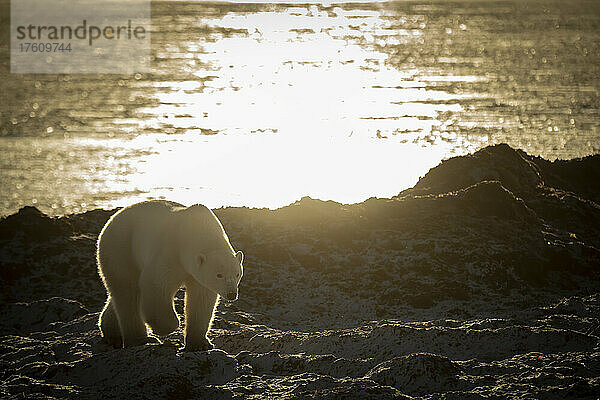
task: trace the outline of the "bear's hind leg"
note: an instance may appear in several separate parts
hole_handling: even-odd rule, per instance
[[[120,329],[118,320],[116,315],[111,301],[111,297],[109,296],[102,311],[100,315],[98,324],[102,334],[103,340],[110,345],[116,348],[122,347],[122,342]]]
[[[140,292],[136,281],[136,285],[129,285],[125,287],[119,288],[121,290],[111,290],[111,301],[116,312],[121,332],[124,347],[134,346],[144,344],[148,342],[148,338],[145,324],[142,320],[140,310]]]

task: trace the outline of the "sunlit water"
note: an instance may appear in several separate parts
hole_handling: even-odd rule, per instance
[[[167,198],[187,204],[199,202],[212,207],[240,205],[277,208],[306,195],[348,203],[361,201],[371,196],[389,197],[408,187],[442,159],[501,141],[549,159],[583,156],[600,151],[600,5],[599,1],[466,1],[312,4],[152,3],[153,72],[133,75],[8,75],[8,49],[2,45],[0,144],[0,214],[6,214],[28,204],[54,214],[121,205],[148,198]],[[7,23],[7,5],[3,3],[2,24]]]

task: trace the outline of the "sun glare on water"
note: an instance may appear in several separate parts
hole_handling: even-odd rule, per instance
[[[16,189],[0,195],[5,212],[15,211],[24,204],[34,204],[49,213],[60,214],[100,207],[119,206],[146,199],[167,198],[187,204],[200,203],[212,206],[282,207],[304,196],[347,203],[359,202],[370,197],[390,197],[411,186],[441,159],[470,152],[499,141],[549,159],[583,156],[597,151],[597,116],[588,110],[592,98],[588,73],[595,59],[583,51],[577,58],[561,38],[569,36],[557,30],[544,31],[544,36],[554,35],[552,51],[573,65],[553,64],[531,44],[541,33],[510,30],[487,37],[488,30],[498,31],[512,11],[502,6],[482,6],[476,10],[484,14],[465,17],[463,2],[450,12],[443,3],[427,5],[409,2],[365,4],[243,4],[158,1],[152,4],[152,72],[130,75],[22,77],[29,99],[1,129],[10,135],[2,140],[6,156],[0,160],[0,179]],[[567,66],[572,73],[573,83],[565,81]],[[532,38],[518,41],[507,47],[514,37]]]
[[[447,102],[465,96],[424,89],[425,83],[416,78],[422,71],[396,69],[386,64],[387,55],[375,49],[388,44],[367,32],[387,32],[390,22],[381,18],[382,11],[346,11],[336,7],[330,12],[311,7],[288,7],[286,12],[229,13],[219,19],[207,19],[197,23],[212,28],[247,31],[248,34],[199,43],[190,39],[166,47],[159,57],[189,58],[185,68],[199,80],[146,82],[156,87],[157,104],[138,110],[146,118],[115,120],[126,130],[157,128],[168,125],[184,135],[147,135],[136,142],[151,151],[129,179],[141,194],[129,199],[134,202],[139,196],[166,197],[188,204],[199,201],[211,206],[240,205],[275,208],[288,204],[305,195],[347,203],[358,202],[372,196],[388,197],[411,185],[449,151],[445,146],[425,147],[418,139],[428,135],[441,123],[434,118],[441,112],[461,110],[460,105]],[[390,42],[419,40],[420,30],[406,30],[388,37]]]
[[[6,95],[4,124],[0,124],[0,180],[6,189],[0,195],[3,216],[29,204],[51,214],[64,214],[94,208],[119,206],[146,199],[166,197],[186,204],[203,203],[213,208],[223,206],[280,207],[307,196],[346,203],[359,202],[370,197],[390,197],[411,186],[442,159],[475,151],[489,144],[502,143],[548,159],[581,157],[598,152],[600,129],[596,110],[598,61],[595,7],[588,3],[589,13],[555,2],[543,16],[532,3],[458,2],[376,2],[237,4],[240,3],[152,1],[151,37],[152,71],[125,75],[51,75],[11,74],[0,81],[0,90]],[[583,19],[581,25],[555,25],[559,16]],[[527,17],[540,23],[523,25]]]

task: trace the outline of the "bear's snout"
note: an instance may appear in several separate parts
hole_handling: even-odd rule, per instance
[[[228,292],[225,297],[227,301],[233,301],[237,300],[237,292],[235,292],[231,291],[233,292]]]

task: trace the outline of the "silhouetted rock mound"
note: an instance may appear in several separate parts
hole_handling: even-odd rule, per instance
[[[488,216],[493,216],[509,220],[522,220],[534,222],[536,221],[535,213],[529,209],[523,200],[517,198],[498,181],[483,181],[451,194],[456,197],[457,208],[463,213],[481,217]]]
[[[23,240],[47,240],[53,237],[64,235],[70,233],[71,229],[70,225],[66,222],[57,218],[52,218],[42,213],[36,207],[26,206],[19,210],[19,212],[2,219],[0,225],[0,240],[6,240],[14,238],[19,238]]]
[[[96,321],[106,296],[95,266],[95,243],[102,226],[116,210],[97,210],[52,219],[31,206],[0,220],[0,398],[200,398],[221,399],[244,398],[314,399],[503,398],[511,397],[596,399],[600,389],[599,317],[600,313],[600,209],[598,202],[598,156],[575,160],[550,162],[498,144],[469,155],[446,160],[426,174],[416,186],[390,199],[371,198],[359,204],[345,205],[306,197],[279,210],[232,208],[215,209],[235,247],[246,252],[245,269],[238,302],[219,304],[210,336],[217,349],[207,352],[185,353],[181,329],[163,339],[164,343],[117,350],[102,343]],[[174,302],[183,322],[182,290]]]
[[[537,186],[543,183],[536,165],[506,144],[499,144],[482,149],[473,154],[449,159],[432,169],[411,189],[404,192],[408,193],[421,194],[425,193],[430,194],[446,193],[467,187],[482,181],[490,181],[495,180],[501,182],[505,188],[521,198],[534,191]]]
[[[584,198],[600,204],[600,185],[593,182],[600,182],[600,155],[596,154],[588,157],[569,160],[556,160],[552,162],[542,159],[544,158],[530,156],[523,152],[519,151],[523,156],[535,164],[546,186],[575,193]]]

